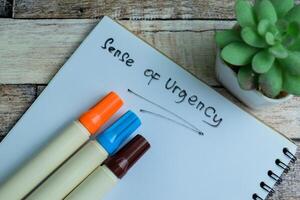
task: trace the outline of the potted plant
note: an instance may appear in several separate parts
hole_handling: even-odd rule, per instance
[[[235,11],[237,19],[237,24],[231,29],[216,32],[216,42],[218,46],[216,62],[216,72],[217,78],[227,89],[248,106],[255,109],[262,108],[268,105],[274,105],[285,101],[291,98],[295,95],[300,96],[300,5],[295,5],[294,0],[256,0],[254,4],[247,0],[237,0],[235,7]]]

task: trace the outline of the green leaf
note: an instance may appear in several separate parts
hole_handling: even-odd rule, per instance
[[[270,32],[267,32],[265,36],[265,40],[267,44],[271,45],[275,45],[275,39],[274,35]]]
[[[276,11],[278,18],[280,18],[284,16],[288,13],[288,11],[292,9],[294,5],[294,0],[271,0],[272,3]]]
[[[267,19],[268,20],[273,24],[275,24],[277,21],[277,16],[276,11],[273,5],[270,1],[271,0],[261,0],[256,3],[255,10],[259,21],[263,19]]]
[[[286,47],[288,49],[290,49],[291,45],[292,47],[293,45],[294,44],[296,40],[295,38],[290,36],[285,33],[284,32],[285,36],[280,39],[282,39],[280,43]]]
[[[283,87],[284,91],[285,91],[291,94],[295,95],[300,96],[300,76],[298,76],[292,75],[288,73],[284,73],[283,76]]]
[[[235,11],[237,19],[238,22],[241,27],[248,27],[246,26],[255,27],[256,25],[256,20],[254,10],[250,2],[243,0],[238,0],[235,5]]]
[[[223,48],[221,53],[221,57],[227,62],[233,65],[240,66],[242,66],[250,63],[253,56],[257,51],[257,49],[240,42],[233,42]]]
[[[298,23],[296,22],[290,22],[287,28],[287,34],[295,38],[299,36],[300,28]]]
[[[293,45],[291,45],[287,48],[292,51],[300,51],[300,37],[295,40],[294,41],[292,44]]]
[[[289,56],[284,59],[281,59],[279,60],[283,68],[283,69],[287,70],[290,74],[295,75],[300,75],[300,51],[290,51],[288,52]]]
[[[266,50],[262,50],[255,55],[252,60],[252,69],[257,73],[265,73],[269,71],[273,64],[275,60],[275,57]]]
[[[264,38],[261,37],[256,31],[249,27],[244,27],[241,32],[241,36],[244,41],[251,46],[259,48],[262,48],[267,47],[267,43],[265,42]]]
[[[281,31],[279,32],[284,35],[285,34],[288,27],[289,23],[287,20],[283,19],[279,19],[276,24],[277,28]]]
[[[283,83],[282,76],[282,71],[279,65],[275,63],[274,64],[268,72],[263,74],[259,75],[259,85],[263,93],[267,96],[271,98],[275,98],[281,91],[282,89],[282,81]]]
[[[288,55],[288,51],[283,45],[279,44],[275,45],[269,48],[269,52],[274,56],[277,58],[282,59],[286,58]]]
[[[216,42],[220,48],[223,48],[230,43],[240,41],[242,41],[239,31],[235,29],[231,29],[231,30],[218,31],[215,36]]]
[[[296,22],[300,23],[300,5],[297,5],[291,9],[287,14],[285,17],[285,19],[291,22]]]
[[[280,32],[276,26],[277,25],[271,24],[269,28],[269,32],[273,34],[275,38],[278,36],[279,36]]]
[[[268,31],[271,24],[269,20],[265,19],[261,19],[263,20],[260,20],[258,25],[257,27],[258,33],[262,36],[264,36]]]
[[[239,69],[237,77],[238,79],[239,84],[242,89],[247,90],[255,89],[257,86],[257,75],[252,71],[251,66],[244,66]]]

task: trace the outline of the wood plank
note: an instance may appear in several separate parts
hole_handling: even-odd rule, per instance
[[[224,0],[220,1],[212,0],[171,0],[155,1],[147,0],[141,1],[137,0],[117,1],[93,0],[83,0],[75,2],[70,0],[35,1],[37,0],[15,0],[14,13],[14,18],[96,18],[107,15],[117,19],[231,19],[235,18],[234,11],[234,0]]]
[[[48,85],[37,85],[37,89],[36,93],[38,93],[35,95],[39,96],[43,91],[46,87]]]
[[[33,85],[0,85],[0,142],[2,137],[6,135],[7,133],[13,126],[16,122],[27,109],[31,104],[34,100],[36,96],[36,87]]]
[[[186,0],[173,0],[155,1],[147,0],[141,1],[137,0],[117,1],[93,0],[84,0],[78,1],[64,0],[38,1],[34,0],[16,0],[14,8],[14,17],[17,18],[96,18],[105,15],[120,19],[167,19],[209,19],[230,19],[234,18],[233,12],[234,0],[225,0],[221,1],[211,0],[192,0],[194,1]]]
[[[13,0],[0,0],[0,17],[12,17],[12,8]]]
[[[95,25],[98,20],[20,20],[0,19],[0,47],[5,47],[0,49],[0,55],[1,59],[0,68],[0,83],[7,84],[31,83],[38,84],[46,84],[67,59]],[[188,21],[129,21],[125,20],[120,22],[135,33],[160,50],[210,85],[219,85],[214,78],[214,62],[215,56],[214,29],[221,29],[231,27],[235,22],[219,21],[196,20]]]
[[[93,0],[84,0],[75,2],[70,0],[35,1],[37,0],[15,0],[14,13],[14,18],[96,18],[107,15],[117,19],[235,19],[234,8],[234,4],[235,0],[224,0],[220,1],[212,0],[171,0],[155,1],[147,0],[141,1],[137,0],[117,1]],[[299,0],[295,0],[297,1],[299,4]]]

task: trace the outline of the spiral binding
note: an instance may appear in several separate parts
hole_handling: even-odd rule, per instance
[[[279,159],[275,159],[275,164],[279,167],[283,169],[284,173],[288,173],[290,170],[289,163],[287,164],[283,162]],[[271,170],[269,170],[267,174],[267,175],[275,181],[275,185],[277,185],[281,183],[282,182],[282,178]],[[260,182],[260,187],[268,193],[268,197],[273,195],[276,192],[271,187],[264,182]],[[283,148],[283,154],[289,158],[291,163],[295,163],[297,159],[296,156],[291,153],[288,149],[289,148]],[[252,195],[252,199],[255,200],[263,200],[262,196],[261,198],[257,193],[255,193]]]
[[[276,185],[280,184],[282,182],[282,178],[274,173],[273,171],[269,170],[268,172],[268,176],[272,178],[276,183]]]
[[[296,161],[297,160],[296,156],[291,153],[288,149],[289,148],[285,148],[284,147],[283,152],[286,156],[290,158],[291,162],[294,164]]]

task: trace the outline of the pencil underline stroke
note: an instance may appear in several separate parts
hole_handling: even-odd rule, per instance
[[[204,135],[204,133],[200,131],[194,129],[184,124],[179,122],[167,117],[160,114],[149,111],[142,109],[140,109],[140,112],[145,113],[147,113],[153,115],[157,117],[159,117],[172,122],[176,124],[186,128],[190,130],[199,134],[200,135]]]
[[[169,113],[177,118],[181,120],[190,126],[190,128],[198,132],[201,132],[198,128],[184,119],[171,111],[156,103],[140,95],[135,92],[134,92],[130,89],[128,89],[128,92],[133,94],[138,97],[152,104]]]

